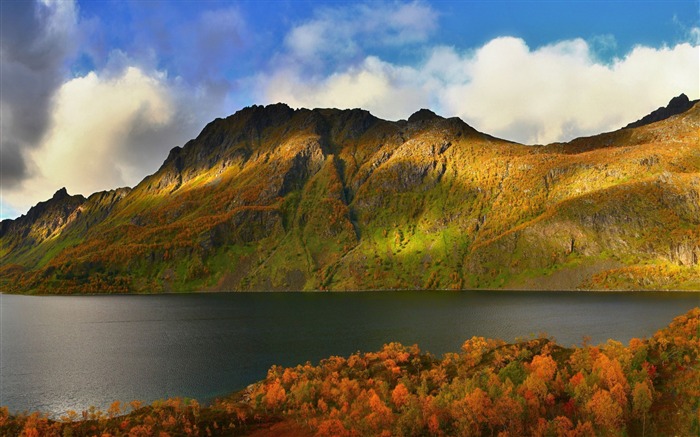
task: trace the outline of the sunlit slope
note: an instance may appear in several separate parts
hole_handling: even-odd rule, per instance
[[[28,270],[43,270],[53,258],[65,248],[82,243],[109,214],[113,208],[131,189],[123,188],[95,193],[88,198],[78,195],[70,196],[63,187],[56,192],[52,198],[31,208],[27,214],[16,220],[5,220],[0,225],[2,264],[0,275],[6,279],[15,277],[10,272],[19,273]],[[42,274],[47,275],[54,269],[46,269]]]
[[[523,146],[481,134],[458,119],[445,119],[423,109],[405,121],[387,122],[360,110],[294,110],[280,104],[249,108],[209,124],[196,139],[172,151],[160,169],[130,191],[122,190],[98,213],[85,214],[81,221],[63,219],[51,229],[52,238],[31,240],[18,229],[46,231],[44,222],[28,216],[2,223],[2,288],[17,292],[129,291],[149,292],[185,290],[455,288],[671,288],[700,289],[700,183],[699,106],[659,122],[548,146]],[[84,210],[92,198],[73,202]]]

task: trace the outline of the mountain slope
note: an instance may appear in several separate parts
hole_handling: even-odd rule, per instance
[[[295,109],[279,104],[251,107],[208,124],[197,138],[172,150],[160,169],[133,189],[93,195],[88,199],[59,192],[50,202],[58,212],[46,213],[53,221],[30,214],[0,225],[3,290],[15,292],[151,292],[180,290],[454,288],[700,288],[700,186],[699,105],[657,122],[548,146],[524,146],[481,134],[457,118],[445,119],[423,109],[405,121],[383,121],[362,110]]]

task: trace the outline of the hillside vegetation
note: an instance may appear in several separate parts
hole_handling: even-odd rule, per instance
[[[93,194],[88,199],[61,191],[20,218],[0,223],[0,284],[5,292],[32,293],[197,291],[202,290],[305,290],[517,288],[544,289],[700,289],[700,105],[690,102],[691,108],[673,116],[656,111],[652,121],[605,134],[542,146],[525,146],[484,135],[456,118],[445,119],[423,109],[404,121],[383,121],[362,110],[309,109],[294,110],[282,104],[246,108],[229,117],[210,122],[196,139],[173,149],[159,170],[134,187]]]
[[[115,402],[106,413],[92,409],[81,413],[69,412],[60,420],[50,419],[40,414],[12,414],[0,408],[0,431],[1,435],[50,436],[85,435],[117,436],[223,435],[292,436],[481,436],[617,436],[698,435],[700,428],[698,413],[700,406],[700,309],[695,308],[649,338],[631,340],[628,347],[611,340],[600,346],[588,345],[567,349],[544,337],[514,344],[476,337],[466,341],[459,353],[447,353],[440,359],[411,347],[392,342],[378,352],[358,353],[345,358],[331,357],[314,366],[309,363],[291,368],[272,367],[266,379],[231,397],[202,408],[196,401],[176,399],[161,401],[143,408],[137,401],[128,406]]]

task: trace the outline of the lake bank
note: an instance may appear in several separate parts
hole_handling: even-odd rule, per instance
[[[2,299],[2,403],[14,410],[48,411],[60,414],[68,409],[81,410],[93,405],[105,409],[114,399],[147,401],[179,396],[208,400],[239,390],[264,377],[271,364],[291,366],[308,361],[314,362],[332,355],[347,356],[359,350],[377,350],[392,340],[415,345],[438,356],[458,349],[465,340],[475,335],[512,341],[545,332],[566,346],[579,342],[587,335],[595,345],[612,338],[625,343],[631,338],[648,336],[668,323],[675,316],[699,305],[700,293],[675,293],[511,292],[425,292],[395,291],[358,293],[217,293],[160,295],[28,296],[4,295]]]

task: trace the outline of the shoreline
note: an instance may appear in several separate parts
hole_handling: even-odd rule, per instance
[[[460,434],[464,409],[458,408],[459,396],[477,399],[483,409],[490,411],[498,405],[521,405],[534,399],[529,386],[538,381],[549,402],[541,405],[547,410],[512,409],[514,421],[493,425],[509,431],[532,429],[556,414],[567,419],[569,430],[586,422],[587,435],[599,435],[610,428],[598,419],[597,400],[605,396],[605,412],[614,412],[619,430],[636,436],[642,419],[658,426],[656,431],[674,429],[681,435],[697,430],[694,411],[697,382],[691,382],[697,359],[697,328],[700,309],[696,308],[676,317],[652,336],[622,347],[625,353],[644,352],[642,363],[626,361],[617,344],[561,346],[557,341],[541,337],[510,342],[475,337],[465,342],[458,352],[435,356],[419,348],[398,343],[385,344],[381,349],[322,359],[316,364],[271,367],[266,377],[210,401],[179,397],[164,398],[148,403],[114,401],[107,410],[91,407],[85,410],[52,414],[40,411],[11,411],[5,406],[0,409],[0,431],[47,431],[51,430],[98,434],[105,432],[120,434],[130,429],[141,431],[146,424],[159,431],[181,435],[187,429],[199,431],[194,435],[227,435],[257,435],[258,430],[266,431],[288,429],[293,436],[322,434],[324,421],[334,417],[360,434],[377,435],[401,429],[402,420],[408,420],[422,432],[439,426],[446,435]],[[358,423],[357,417],[368,405],[383,412],[385,420]],[[434,413],[432,399],[452,399],[451,405],[441,410],[442,420],[429,422],[424,419]],[[324,407],[348,398],[347,408],[330,413]],[[424,415],[417,415],[405,405],[428,405]],[[483,421],[476,435],[487,435],[492,426]],[[585,389],[593,378],[596,382],[589,391],[576,389],[581,383]],[[376,380],[387,388],[378,390]],[[554,420],[552,425],[562,425],[562,420]],[[219,431],[218,424],[230,424]],[[485,372],[491,375],[488,379],[480,377]],[[455,364],[461,371],[454,373]],[[316,388],[309,392],[304,387]]]
[[[700,290],[666,289],[646,289],[642,290],[626,289],[561,289],[497,288],[452,289],[394,288],[392,289],[367,289],[345,290],[221,290],[176,291],[141,293],[137,292],[129,293],[16,293],[0,291],[0,295],[33,296],[143,296],[201,295],[214,294],[253,294],[284,293],[307,294],[341,294],[346,293],[350,294],[363,293],[418,292],[426,293],[439,292],[469,293],[476,292],[497,293],[501,292],[524,293],[599,293],[604,294],[608,293],[625,294],[648,293],[677,293],[700,294]]]

